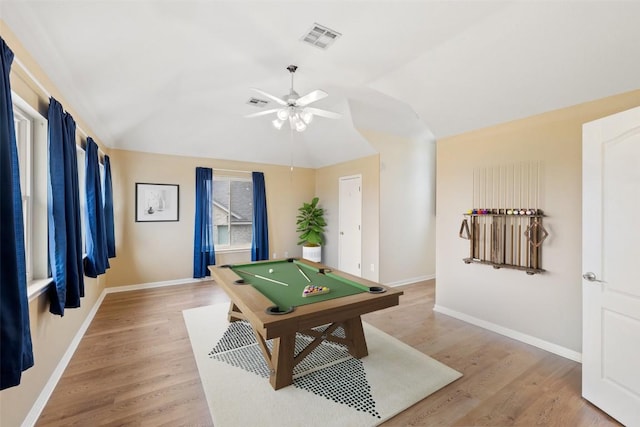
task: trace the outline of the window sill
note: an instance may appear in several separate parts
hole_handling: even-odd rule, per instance
[[[53,282],[53,278],[48,278],[42,279],[31,280],[28,285],[27,290],[28,301],[30,302],[38,297],[47,291],[49,285]]]
[[[242,253],[249,252],[251,251],[251,247],[228,247],[230,248],[215,249],[215,253]]]

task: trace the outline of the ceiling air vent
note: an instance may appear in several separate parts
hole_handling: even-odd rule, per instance
[[[301,39],[303,41],[321,49],[326,50],[341,34],[335,31],[316,23],[310,29]]]
[[[269,104],[269,101],[262,99],[251,97],[247,102],[247,104],[255,106],[262,108]]]

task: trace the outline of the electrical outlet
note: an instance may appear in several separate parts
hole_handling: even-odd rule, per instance
[[[284,257],[287,258],[289,257],[288,252],[289,251],[285,251],[284,253]]]
[[[273,254],[273,259],[276,259],[277,258],[277,254],[275,251]]]
[[[370,264],[370,270],[371,272],[375,272],[375,266],[372,262],[372,264]]]

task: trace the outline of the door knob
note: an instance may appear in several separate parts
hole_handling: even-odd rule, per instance
[[[592,272],[587,272],[582,275],[582,276],[584,279],[590,282],[607,283],[601,280],[598,280],[596,275]]]

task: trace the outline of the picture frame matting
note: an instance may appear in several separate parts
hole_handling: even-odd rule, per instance
[[[135,222],[174,222],[179,221],[179,185],[175,184],[141,183],[136,183],[135,192]]]

